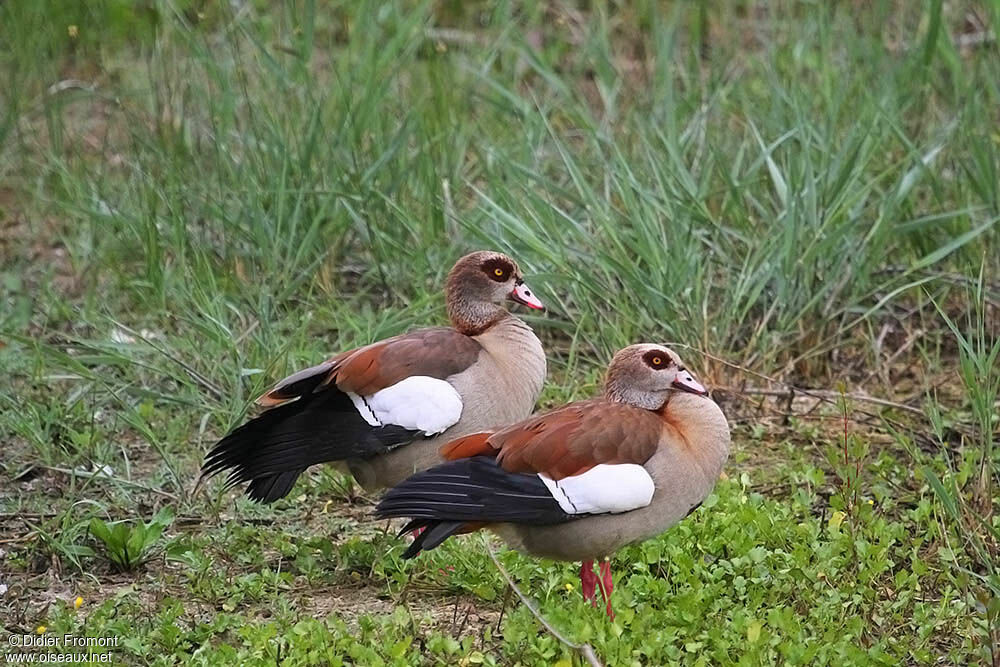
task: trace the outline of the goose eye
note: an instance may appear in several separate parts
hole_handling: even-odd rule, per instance
[[[662,370],[668,368],[672,361],[670,357],[661,351],[652,350],[646,353],[643,357],[644,362],[651,368],[655,370]]]
[[[492,280],[498,282],[505,282],[511,275],[513,267],[503,260],[495,259],[486,262],[481,268],[484,273]]]

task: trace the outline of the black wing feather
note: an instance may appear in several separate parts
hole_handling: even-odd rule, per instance
[[[402,517],[411,519],[399,534],[425,528],[404,553],[403,558],[411,558],[422,550],[435,548],[467,523],[492,523],[503,522],[548,525],[562,523],[577,518],[562,509],[538,475],[525,473],[510,473],[501,468],[494,457],[478,456],[445,463],[413,475],[389,491],[375,509],[380,518]]]
[[[202,475],[207,478],[228,470],[227,486],[250,482],[247,495],[258,502],[272,502],[288,494],[299,475],[311,465],[347,459],[365,459],[383,453],[421,437],[420,432],[393,425],[373,427],[363,419],[348,396],[332,385],[317,393],[304,393],[295,401],[270,409],[239,427],[217,443],[207,455],[202,470]],[[311,391],[312,385],[299,388]]]

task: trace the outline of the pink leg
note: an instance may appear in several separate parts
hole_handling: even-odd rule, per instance
[[[614,621],[614,614],[612,609],[611,596],[614,586],[609,560],[602,560],[599,567],[600,571],[600,585],[602,596],[606,602],[606,611],[609,618]]]
[[[597,578],[593,569],[593,560],[583,561],[582,560],[580,574],[582,594],[585,600],[590,600],[596,607],[596,600],[595,591],[597,583]]]

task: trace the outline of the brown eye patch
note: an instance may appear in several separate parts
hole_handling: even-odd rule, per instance
[[[506,282],[513,273],[514,268],[510,262],[501,258],[495,258],[485,261],[482,265],[482,270],[493,280],[499,282]]]
[[[647,365],[655,370],[662,370],[668,368],[673,360],[664,352],[660,350],[650,350],[643,355],[643,360]]]

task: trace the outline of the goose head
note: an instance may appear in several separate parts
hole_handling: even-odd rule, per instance
[[[672,394],[680,392],[706,396],[708,392],[685,367],[677,353],[663,345],[653,344],[637,344],[625,348],[616,353],[609,366],[605,383],[605,395],[610,400],[626,403],[649,410],[658,410],[667,402]]]
[[[512,258],[502,253],[493,251],[479,251],[467,255],[458,260],[448,275],[445,289],[449,316],[453,325],[459,330],[470,335],[481,333],[507,314],[506,305],[510,302],[518,303],[532,309],[544,310],[543,304],[533,293],[525,282],[519,266]]]

